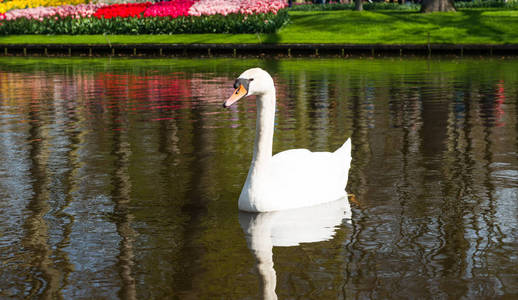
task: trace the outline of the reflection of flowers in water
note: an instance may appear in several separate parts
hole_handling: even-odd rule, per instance
[[[504,82],[502,79],[496,86],[495,110],[496,124],[494,124],[498,127],[502,127],[505,126],[505,122],[503,120],[505,113],[505,112],[503,108],[506,98],[505,91]]]
[[[201,113],[206,116],[214,115],[225,114],[226,121],[223,126],[226,127],[237,128],[242,125],[239,123],[240,117],[238,113],[241,109],[237,104],[225,109],[222,108],[222,103],[232,94],[233,90],[232,84],[234,79],[226,77],[220,77],[216,76],[214,77],[194,77],[191,79],[192,97],[199,100],[200,105],[207,105],[209,108]]]
[[[54,104],[61,102],[70,110],[84,109],[87,117],[98,118],[99,113],[114,110],[129,112],[147,111],[155,114],[148,119],[154,120],[173,119],[169,112],[183,109],[191,109],[196,103],[193,99],[192,91],[196,91],[199,98],[202,94],[193,87],[189,78],[184,78],[185,74],[149,75],[121,74],[100,72],[92,74],[88,73],[74,75],[74,80],[69,80],[61,74],[48,74],[39,77],[27,76],[23,73],[0,72],[0,80],[10,84],[0,86],[0,91],[4,103],[15,102],[10,107],[21,111],[32,110],[39,110],[48,103],[43,101],[42,94],[57,100]],[[212,85],[204,84],[201,85],[203,91],[221,91]],[[84,100],[78,95],[96,95]],[[23,99],[27,99],[27,105],[20,103]]]
[[[195,74],[190,78],[182,73],[164,75],[160,74],[144,75],[108,73],[107,72],[76,74],[74,81],[66,80],[64,76],[59,74],[47,74],[46,79],[26,77],[23,73],[10,73],[2,72],[0,76],[4,82],[10,82],[9,88],[0,87],[4,103],[16,99],[17,103],[21,102],[19,95],[27,95],[22,99],[31,99],[31,109],[37,109],[40,105],[41,95],[50,95],[55,99],[66,100],[67,106],[82,100],[77,98],[79,94],[96,95],[83,104],[88,114],[93,116],[97,113],[115,109],[128,112],[149,111],[160,113],[149,118],[156,121],[176,118],[167,112],[185,109],[191,109],[195,106],[208,108],[202,110],[202,114],[206,115],[223,113],[232,115],[231,120],[236,121],[240,119],[237,113],[241,108],[237,105],[225,110],[221,109],[221,104],[233,91],[232,85],[233,79],[226,77],[202,77]],[[17,106],[21,109],[28,109],[27,105]],[[240,125],[233,121],[230,126],[235,127]],[[30,79],[30,86],[26,83]],[[255,102],[250,105],[255,107]]]
[[[142,76],[123,74],[108,74],[100,73],[96,78],[96,86],[102,90],[109,99],[111,107],[125,108],[127,110],[175,110],[190,107],[190,98],[192,97],[190,91],[190,80],[169,75],[160,75]]]
[[[192,92],[192,96],[199,99],[203,102],[208,102],[215,103],[213,102],[221,103],[230,96],[233,90],[232,86],[233,80],[226,77],[220,77],[216,76],[208,78],[204,77],[195,77],[191,79]]]

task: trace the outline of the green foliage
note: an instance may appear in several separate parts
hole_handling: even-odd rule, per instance
[[[491,0],[487,1],[475,0],[477,1],[465,2],[455,2],[455,6],[457,9],[486,8],[512,9],[518,9],[518,1],[513,1],[503,2],[505,1]]]
[[[181,17],[175,18],[163,17],[141,18],[116,18],[108,19],[86,18],[77,19],[67,18],[55,20],[48,18],[41,21],[22,18],[16,20],[1,22],[0,27],[0,35],[42,34],[53,35],[65,34],[70,35],[103,34],[182,34],[209,33],[273,33],[285,24],[289,18],[288,14],[284,9],[275,14],[271,13],[266,14],[250,15],[233,14],[225,16],[219,15],[195,17]]]
[[[342,3],[330,3],[326,4],[309,4],[295,5],[287,10],[294,11],[323,11],[346,10],[353,10],[355,6],[354,2],[350,4]],[[407,4],[401,5],[397,3],[377,2],[371,3],[363,3],[363,10],[368,10],[420,10],[420,4],[413,4],[409,3]]]
[[[488,0],[486,1],[480,0],[474,1],[463,1],[455,2],[455,7],[458,9],[468,9],[491,8],[507,9],[511,10],[518,9],[518,1],[512,1],[504,2],[500,0]],[[355,4],[353,3],[349,4],[343,3],[330,3],[326,4],[309,4],[295,5],[287,10],[292,11],[323,11],[346,10],[354,10]],[[381,2],[375,2],[371,3],[363,3],[363,10],[392,10],[415,11],[420,10],[421,5],[408,2],[404,4]]]

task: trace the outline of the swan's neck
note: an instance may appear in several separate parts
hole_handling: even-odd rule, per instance
[[[252,163],[252,168],[259,168],[269,162],[272,156],[272,151],[275,116],[275,106],[276,102],[275,95],[275,89],[263,95],[258,95],[256,100],[257,106],[257,112],[256,131]]]

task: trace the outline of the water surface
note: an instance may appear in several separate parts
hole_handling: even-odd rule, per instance
[[[265,278],[274,278],[275,290],[280,299],[492,298],[518,296],[518,90],[518,59],[424,60],[420,59],[274,60],[202,59],[189,60],[73,59],[4,58],[0,60],[0,284],[0,297],[143,299],[180,297],[190,299],[226,298],[255,299],[263,295]],[[220,105],[232,92],[233,80],[244,70],[257,65],[271,72],[277,84],[278,98],[274,152],[298,147],[324,152],[336,149],[349,137],[353,137],[353,158],[348,187],[352,215],[345,212],[322,226],[317,238],[291,243],[268,245],[273,265],[262,269],[260,251],[252,247],[253,234],[285,218],[246,216],[237,212],[237,199],[248,170],[255,130],[255,103],[251,98],[225,111]],[[319,223],[310,214],[304,227]]]

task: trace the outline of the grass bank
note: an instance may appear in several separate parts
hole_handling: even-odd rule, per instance
[[[304,43],[390,44],[425,44],[429,42],[439,44],[518,44],[518,11],[511,10],[499,11],[468,10],[452,13],[444,13],[422,14],[410,11],[366,11],[362,12],[346,11],[290,12],[291,22],[275,34],[188,34],[166,35],[88,35],[68,36],[64,35],[54,36],[36,35],[4,36],[0,37],[0,44],[111,44],[172,43],[183,43],[187,44],[196,43],[277,43],[281,44]]]

